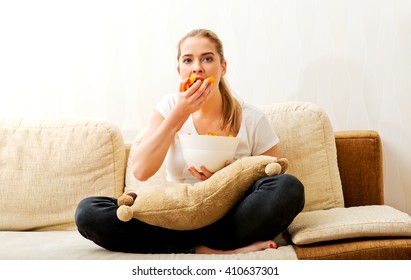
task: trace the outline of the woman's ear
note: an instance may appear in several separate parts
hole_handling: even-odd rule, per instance
[[[224,76],[226,73],[227,63],[225,60],[222,64],[222,75],[220,76]]]

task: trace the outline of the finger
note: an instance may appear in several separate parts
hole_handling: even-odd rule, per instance
[[[192,94],[192,98],[197,101],[197,104],[200,104],[204,102],[210,94],[211,92],[211,85],[209,82],[205,81],[206,82],[202,82],[202,83],[198,90]]]
[[[190,96],[197,92],[199,89],[202,83],[202,81],[200,80],[195,81],[186,91],[182,91],[187,95],[185,96]]]
[[[179,90],[180,92],[184,92],[185,90],[186,85],[188,82],[189,78],[187,78],[189,77],[185,78],[180,81]]]
[[[188,167],[188,170],[192,176],[196,177],[196,178],[201,180],[202,178],[202,174],[197,171],[196,168],[195,169],[192,165],[191,167]]]
[[[205,166],[200,166],[200,168],[202,172],[207,178],[211,177],[214,173],[210,172]]]
[[[204,91],[210,88],[211,88],[212,83],[211,83],[209,79],[204,79],[206,80],[203,80],[200,88],[198,89]]]
[[[189,76],[191,77],[188,77],[184,79],[183,80],[180,84],[180,92],[184,92],[188,90],[193,84],[195,81],[195,77],[193,76]]]

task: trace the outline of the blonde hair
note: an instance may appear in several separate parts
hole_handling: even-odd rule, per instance
[[[222,97],[223,115],[222,129],[228,132],[232,131],[236,134],[238,133],[240,128],[241,122],[241,106],[237,99],[233,95],[230,90],[224,78],[222,78],[219,84],[219,88]],[[178,49],[177,60],[179,60],[181,53],[181,46],[183,42],[187,39],[191,37],[202,37],[208,39],[215,44],[216,49],[222,64],[225,60],[223,48],[223,45],[221,41],[215,33],[209,30],[205,29],[195,29],[186,34],[178,43]]]

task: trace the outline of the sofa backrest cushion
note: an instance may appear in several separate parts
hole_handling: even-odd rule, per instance
[[[68,230],[75,229],[74,218],[75,209],[81,199],[93,195],[120,196],[124,188],[125,154],[124,141],[120,132],[115,126],[108,122],[73,120],[61,120],[57,121],[43,120],[28,121],[24,120],[0,120],[0,230]]]
[[[328,116],[322,108],[315,104],[307,102],[289,102],[266,106],[262,108],[272,126],[280,138],[279,148],[281,156],[287,158],[289,161],[288,173],[292,174],[301,180],[305,187],[305,195],[306,203],[303,211],[307,211],[325,209],[344,206],[344,202],[341,181],[338,167],[334,132]]]
[[[306,202],[303,211],[307,211],[325,209],[344,206],[342,187],[338,168],[334,133],[329,118],[323,109],[317,105],[307,102],[286,102],[267,105],[262,108],[272,126],[276,132],[280,139],[279,147],[281,156],[289,159],[289,165],[287,173],[292,174],[301,180],[305,187],[305,192]],[[165,173],[164,164],[158,172],[146,182],[141,182],[135,179],[131,172],[132,161],[131,156],[135,147],[140,143],[142,132],[135,139],[132,145],[126,173],[126,189],[131,189],[152,184],[157,184],[162,181],[165,181]]]

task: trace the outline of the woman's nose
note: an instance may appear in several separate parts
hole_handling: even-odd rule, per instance
[[[193,73],[201,73],[203,72],[203,68],[200,62],[195,62],[193,66],[193,70],[192,68]]]

